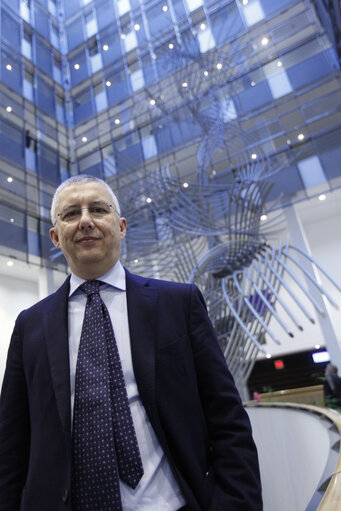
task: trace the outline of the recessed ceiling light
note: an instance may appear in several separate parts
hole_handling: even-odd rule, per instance
[[[221,63],[217,63],[216,67],[217,67],[218,70],[221,70],[223,66],[222,65]]]
[[[320,349],[320,345],[318,344],[316,344],[315,347],[315,349]]]
[[[269,39],[267,37],[263,37],[261,41],[261,44],[264,46],[268,44],[269,43]]]
[[[168,6],[167,5],[163,5],[162,10],[165,12],[169,11],[168,10]]]
[[[320,196],[318,197],[320,201],[324,201],[326,199],[326,195],[324,194],[320,194],[322,195],[318,195]]]
[[[10,113],[11,111],[12,113],[12,107],[11,106],[7,106],[6,109],[6,111]]]
[[[118,118],[117,117],[114,121],[115,124],[118,125],[120,124],[120,119]]]
[[[8,261],[7,262],[7,266],[12,267],[14,264],[14,262],[10,260]]]
[[[188,188],[189,186],[190,185],[186,182],[184,182],[183,185],[184,188]]]
[[[282,67],[282,62],[280,61],[277,62],[277,67]]]
[[[168,47],[169,45],[169,49],[173,49],[174,48],[174,44],[173,43],[169,43]]]
[[[268,359],[272,358],[272,356],[269,352],[266,356],[267,360]]]
[[[188,84],[187,82],[183,82],[182,85],[183,88],[185,88],[189,85]]]
[[[151,203],[152,201],[153,200],[149,197],[147,197],[146,201],[148,202],[146,203]]]
[[[139,261],[139,259],[135,259],[134,262],[136,265]]]
[[[82,142],[87,142],[87,140],[88,140],[86,136],[83,136],[82,138]]]
[[[111,81],[109,80],[106,81],[106,86],[109,87],[111,86]]]
[[[251,156],[251,158],[255,160],[256,158],[257,160],[257,154],[256,153],[252,153]]]
[[[13,178],[12,177],[8,177],[7,180],[7,182],[11,183],[12,181],[13,183]]]
[[[212,170],[212,175],[215,176],[216,174],[216,170]]]
[[[300,133],[297,138],[299,139],[297,140],[303,140],[304,138],[304,134],[302,133]]]
[[[126,36],[123,32],[121,35],[122,40],[123,38],[124,40]]]
[[[135,31],[139,31],[141,27],[140,26],[137,22],[134,26]]]
[[[6,67],[7,70],[11,71],[12,70],[12,66],[9,64],[7,64]]]
[[[243,0],[243,5],[247,5],[248,4],[248,0]]]
[[[268,218],[266,214],[262,214],[264,215],[261,215],[260,220],[263,221],[267,220],[267,218]]]
[[[209,73],[208,72],[206,69],[204,72],[204,76],[206,76],[207,77]]]
[[[14,223],[15,222],[14,218],[10,218],[10,223]]]
[[[200,25],[200,29],[203,30],[207,29],[206,28],[206,24],[205,23],[201,23]]]
[[[254,81],[251,81],[251,85],[253,88],[256,84]]]
[[[107,44],[104,44],[102,48],[103,48],[104,51],[108,51],[109,47]]]
[[[78,70],[80,67],[80,66],[77,62],[74,66],[74,69]]]
[[[155,105],[156,102],[155,99],[151,99],[150,102],[150,103],[152,106]]]

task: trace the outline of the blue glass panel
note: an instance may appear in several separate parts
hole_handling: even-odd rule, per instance
[[[246,31],[245,27],[236,4],[231,5],[224,7],[211,15],[212,27],[212,32],[214,36],[215,41],[218,46],[234,37],[236,34],[240,35]]]
[[[98,162],[100,163],[95,164],[88,168],[83,170],[80,174],[87,174],[103,179],[103,177],[102,162]]]
[[[21,166],[24,166],[25,162],[24,155],[24,136],[23,132],[6,121],[1,119],[0,140],[0,154],[4,157],[10,160],[15,162]]]
[[[288,3],[289,4],[297,3],[292,1],[294,0],[275,0],[277,1],[271,0],[261,0],[261,4],[264,12],[267,17],[269,15],[276,11],[283,10],[283,9],[288,7]]]
[[[22,92],[22,73],[21,60],[20,55],[10,54],[5,51],[1,51],[1,62],[2,64],[0,72],[1,81],[9,87],[17,92],[21,94]],[[5,67],[8,65],[12,66],[10,70]]]
[[[169,10],[165,12],[161,9],[163,4],[160,2],[154,6],[146,9],[146,16],[148,20],[151,37],[153,37],[157,34],[171,28],[172,27],[172,23]]]
[[[127,79],[117,83],[112,84],[110,87],[107,87],[107,92],[108,102],[110,105],[114,105],[119,103],[128,97],[130,93],[130,88],[128,84]],[[109,79],[110,81],[110,76]]]
[[[38,145],[38,153],[37,157],[38,161],[38,171],[40,176],[45,180],[56,185],[60,182],[58,161],[59,161],[58,153],[40,142]]]
[[[49,49],[40,39],[41,38],[36,37],[36,59],[37,65],[41,70],[47,74],[52,78],[53,70],[53,64],[52,57],[51,53]]]
[[[1,236],[3,240],[6,240],[6,246],[10,248],[15,249],[26,252],[27,241],[26,238],[26,231],[25,227],[19,226],[14,223],[8,223],[1,220],[0,225]]]
[[[239,114],[244,114],[251,111],[255,110],[260,107],[272,101],[272,95],[270,90],[266,82],[260,82],[253,87],[249,87],[242,92],[236,95],[233,99],[235,103],[236,109]]]
[[[90,88],[85,89],[82,93],[75,97],[73,101],[74,119],[76,124],[82,122],[90,117],[95,113],[94,111],[92,97]]]
[[[297,168],[295,166],[291,166],[276,174],[274,181],[274,185],[271,190],[268,197],[268,201],[274,200],[278,200],[278,197],[282,194],[285,196],[291,195],[292,196],[296,194],[300,190],[304,188],[303,184],[298,172]]]
[[[55,114],[55,96],[53,87],[52,87],[40,77],[38,75],[37,82],[37,104],[40,109],[52,116],[56,115]]]
[[[19,8],[20,0],[3,0],[3,3],[7,4],[10,7],[15,11],[18,12],[19,10]]]
[[[80,0],[68,0],[62,3],[64,3],[64,9],[66,18],[68,18],[79,10],[81,6],[80,4]]]
[[[286,70],[290,81],[294,89],[298,89],[303,86],[312,83],[313,81],[334,71],[336,67],[335,56],[334,51],[330,49],[313,56]],[[285,58],[283,61],[285,66]]]
[[[71,81],[72,87],[80,83],[86,79],[89,75],[86,51],[84,48],[83,50],[69,60],[70,70]],[[75,65],[77,68],[76,70]]]
[[[174,11],[178,20],[179,20],[186,16],[186,10],[184,4],[184,0],[173,0],[173,5]]]
[[[85,36],[84,38],[83,25],[82,19],[83,18],[79,17],[71,23],[65,27],[66,31],[68,46],[69,51],[73,49],[82,43],[86,38]]]
[[[121,49],[121,44],[119,35],[116,27],[112,26],[104,31],[100,35],[100,40],[101,42],[103,67],[113,64],[116,60],[120,59],[122,54]],[[103,45],[108,45],[108,50],[106,51],[103,50]]]
[[[18,50],[20,47],[20,27],[19,23],[6,12],[5,9],[1,9],[1,37],[9,44]]]
[[[98,29],[100,30],[110,24],[111,25],[114,23],[115,19],[115,14],[112,0],[106,0],[103,2],[95,2],[99,4],[96,8],[97,19]]]
[[[35,3],[34,13],[35,21],[35,27],[38,32],[42,35],[49,41],[50,41],[49,17],[43,10],[39,5],[38,3]]]

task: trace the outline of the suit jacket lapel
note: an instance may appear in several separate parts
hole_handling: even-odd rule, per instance
[[[157,291],[148,285],[149,279],[133,275],[126,270],[127,300],[128,316],[132,356],[134,372],[141,399],[155,431],[159,429],[160,426],[157,413],[155,391],[155,361],[156,339],[156,313]]]
[[[44,324],[44,330],[51,373],[57,406],[64,432],[65,431],[71,432],[71,411],[70,378],[69,352],[68,343],[68,303],[69,283],[70,277],[68,277],[64,283],[47,301],[47,305],[44,310],[44,314],[43,318]]]

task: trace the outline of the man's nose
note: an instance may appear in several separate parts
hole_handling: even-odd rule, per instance
[[[88,208],[82,208],[81,210],[81,214],[79,223],[79,227],[83,230],[88,229],[93,229],[94,227],[93,219],[92,218],[90,213],[89,212]]]

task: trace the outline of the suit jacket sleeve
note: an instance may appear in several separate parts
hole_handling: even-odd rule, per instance
[[[210,437],[211,461],[216,483],[211,502],[210,511],[261,511],[262,507],[261,489],[257,453],[251,431],[250,421],[243,407],[232,377],[226,365],[225,359],[220,347],[213,327],[208,317],[204,300],[200,292],[196,287],[192,285],[192,298],[190,320],[190,335],[195,361],[200,395]]]
[[[0,405],[0,511],[18,511],[20,507],[20,501],[27,473],[29,454],[30,426],[27,394],[22,359],[22,345],[19,322],[19,316],[13,332],[8,353],[7,364],[2,389]]]

